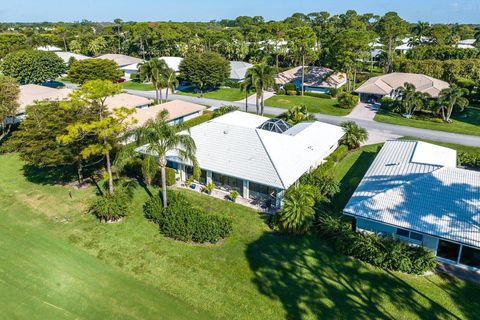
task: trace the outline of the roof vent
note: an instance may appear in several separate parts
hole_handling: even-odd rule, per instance
[[[395,166],[400,165],[400,162],[395,162],[391,163],[388,163],[384,166]]]

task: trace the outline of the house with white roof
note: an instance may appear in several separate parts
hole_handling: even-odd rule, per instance
[[[359,94],[360,100],[364,102],[374,101],[376,102],[380,101],[382,97],[387,96],[394,99],[396,98],[398,88],[403,86],[407,83],[413,84],[417,91],[429,94],[433,98],[437,98],[442,90],[451,87],[447,82],[421,74],[403,73],[396,72],[371,78],[354,91]]]
[[[241,61],[230,61],[230,72],[229,79],[235,81],[243,81],[245,78],[247,72],[253,65],[247,62]]]
[[[285,190],[297,182],[302,175],[319,166],[337,147],[344,133],[341,127],[316,121],[299,123],[293,127],[278,119],[273,119],[253,114],[235,111],[191,128],[182,134],[189,134],[195,142],[197,150],[196,156],[201,172],[200,184],[213,182],[217,188],[225,191],[234,190],[238,191],[241,197],[260,203],[267,203],[273,206],[280,207]],[[180,180],[184,181],[194,174],[191,164],[180,159],[176,153],[167,154],[168,165],[178,171]]]
[[[76,60],[77,61],[88,59],[90,59],[90,57],[84,55],[71,52],[59,51],[55,52],[54,53],[63,60],[65,64],[68,64],[72,58]]]
[[[36,50],[42,51],[57,52],[62,51],[62,49],[58,47],[51,45],[47,45],[45,46],[41,46],[36,48]]]
[[[399,141],[387,141],[368,170],[343,211],[347,215],[354,218],[354,228],[359,231],[373,232],[398,238],[414,245],[420,245],[432,250],[440,261],[475,270],[480,269],[480,172],[457,168],[456,163],[456,151],[451,149],[417,141]]]

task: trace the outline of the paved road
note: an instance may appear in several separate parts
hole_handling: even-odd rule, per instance
[[[365,128],[370,132],[377,134],[382,134],[386,136],[409,136],[436,141],[460,144],[471,146],[480,147],[480,136],[474,136],[444,132],[410,127],[389,124],[362,119],[354,119],[359,125]],[[209,106],[215,108],[226,105],[234,105],[245,111],[246,108],[245,103],[224,101],[195,97],[181,95],[171,94],[168,99],[177,99]],[[336,125],[349,119],[345,117],[335,116],[320,114],[315,114],[316,118],[320,121]],[[137,95],[149,98],[154,98],[156,93],[147,91],[125,90],[126,92]],[[285,109],[270,107],[265,107],[265,114],[278,115],[284,113]],[[248,111],[255,112],[255,104],[248,104]]]

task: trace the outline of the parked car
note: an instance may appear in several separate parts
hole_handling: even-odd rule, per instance
[[[61,88],[65,87],[65,84],[63,82],[57,81],[52,81],[54,80],[50,81],[49,81],[42,83],[42,85],[47,87],[54,88]]]

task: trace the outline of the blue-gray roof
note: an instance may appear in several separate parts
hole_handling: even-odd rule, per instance
[[[414,141],[387,141],[355,192],[344,210],[347,214],[435,236],[480,248],[480,172],[456,168],[454,163],[449,163],[453,150]],[[430,155],[423,155],[428,150]]]

